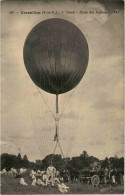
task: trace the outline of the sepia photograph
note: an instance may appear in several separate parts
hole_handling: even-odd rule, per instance
[[[124,0],[6,0],[1,1],[1,2],[1,137],[0,141],[1,155],[1,163],[0,178],[1,194],[124,194]]]

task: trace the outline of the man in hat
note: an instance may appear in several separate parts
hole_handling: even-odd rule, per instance
[[[50,182],[52,186],[54,186],[55,176],[56,172],[56,168],[54,167],[52,163],[50,163],[50,165],[47,169],[47,177]]]

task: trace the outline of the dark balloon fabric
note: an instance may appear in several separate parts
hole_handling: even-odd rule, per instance
[[[31,30],[26,39],[23,52],[24,58],[24,62],[27,70],[31,78],[36,85],[47,92],[54,94],[61,94],[67,92],[75,87],[79,83],[83,76],[86,70],[88,63],[89,52],[88,49],[88,45],[84,35],[74,24],[68,21],[63,19],[54,18],[52,19],[48,19],[43,21],[37,25]]]

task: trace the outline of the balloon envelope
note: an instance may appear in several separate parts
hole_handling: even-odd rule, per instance
[[[86,70],[88,63],[88,59],[89,55],[88,46],[86,39],[82,32],[72,23],[68,21],[63,19],[54,18],[45,20],[38,24],[31,30],[26,39],[23,52],[25,66],[31,78],[36,85],[47,92],[54,94],[61,94],[67,92],[75,87],[79,83],[83,76]]]

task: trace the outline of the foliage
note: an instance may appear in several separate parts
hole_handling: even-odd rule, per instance
[[[15,155],[13,155],[5,153],[1,155],[1,169],[6,168],[7,171],[11,169],[12,167],[17,169],[22,167],[27,168],[29,167],[29,163],[30,163],[28,160],[27,156],[25,154],[22,160],[20,152],[17,156]]]
[[[43,160],[36,160],[36,162],[30,162],[25,154],[22,158],[20,153],[17,155],[18,156],[5,153],[1,155],[1,169],[6,168],[7,171],[11,169],[12,167],[18,169],[22,167],[37,170],[46,170],[52,161],[53,162],[53,166],[58,170],[60,171],[66,169],[67,169],[71,172],[78,172],[86,168],[90,168],[93,163],[96,162],[100,162],[102,168],[109,167],[118,169],[122,171],[123,173],[124,169],[124,159],[123,157],[119,158],[117,156],[108,158],[107,157],[103,160],[99,160],[99,159],[93,156],[89,156],[87,152],[85,151],[83,151],[81,155],[76,157],[68,158],[62,158],[61,155],[57,154],[50,154],[46,156]]]

